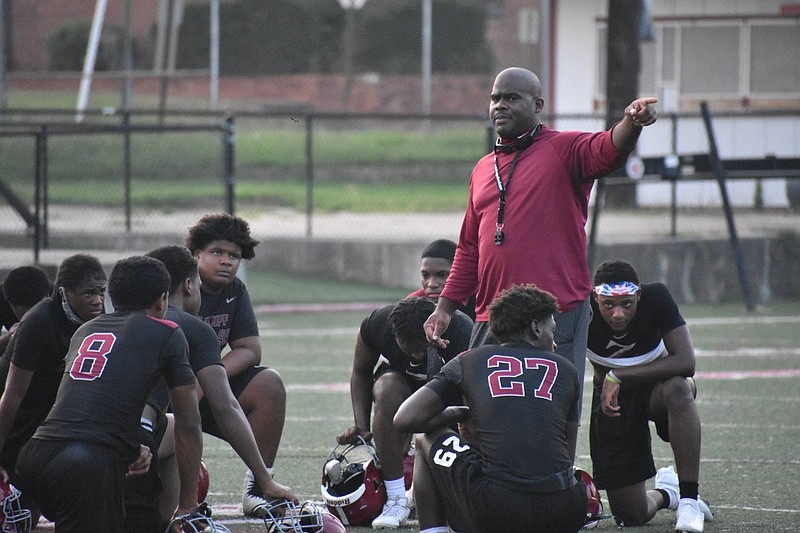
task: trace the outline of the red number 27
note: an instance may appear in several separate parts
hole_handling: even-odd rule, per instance
[[[73,362],[70,368],[69,373],[72,379],[82,381],[92,381],[101,376],[108,360],[107,356],[111,351],[115,343],[116,339],[115,335],[111,333],[93,333],[85,337],[78,350],[78,355]]]
[[[489,374],[488,379],[490,391],[493,397],[510,396],[516,396],[521,397],[525,396],[524,382],[520,380],[509,379],[501,381],[505,378],[517,378],[521,376],[525,369],[533,369],[544,368],[544,374],[540,383],[533,392],[534,397],[547,400],[552,400],[551,390],[558,374],[558,366],[553,360],[539,358],[525,358],[524,362],[514,357],[502,355],[494,355],[489,358],[487,365],[490,368],[499,368]]]

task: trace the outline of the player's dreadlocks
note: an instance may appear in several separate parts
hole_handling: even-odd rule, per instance
[[[117,262],[111,272],[108,284],[108,291],[115,309],[120,309],[124,308],[142,310],[149,308],[163,294],[168,292],[170,284],[170,276],[165,266],[158,260],[151,257],[141,256],[133,256]]]
[[[146,254],[149,257],[155,258],[163,263],[169,272],[171,280],[169,292],[172,294],[179,290],[182,285],[187,278],[193,279],[197,274],[197,270],[198,266],[197,262],[188,250],[181,246],[172,245],[161,247],[153,250]]]
[[[415,343],[427,343],[423,325],[427,319],[433,312],[435,308],[435,304],[428,299],[423,297],[411,297],[400,301],[396,304],[387,317],[390,328],[394,336]]]
[[[252,259],[254,255],[254,249],[258,242],[250,236],[249,224],[241,218],[230,214],[210,214],[202,217],[195,225],[190,228],[185,244],[192,254],[203,249],[211,242],[217,240],[224,240],[232,242],[242,248],[242,259]]]
[[[507,342],[523,336],[530,327],[533,320],[543,320],[552,315],[556,314],[558,309],[556,298],[547,291],[541,290],[531,283],[526,285],[515,285],[499,294],[489,307],[490,316],[489,323],[491,334],[501,343]]]
[[[639,286],[639,281],[638,276],[633,266],[628,262],[618,259],[613,259],[605,261],[599,265],[595,273],[594,281],[594,285],[610,284],[622,282],[630,282]]]

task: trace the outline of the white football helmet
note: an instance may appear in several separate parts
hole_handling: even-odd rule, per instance
[[[22,508],[20,500],[21,494],[14,486],[4,481],[0,480],[0,499],[2,499],[2,509],[0,509],[0,530],[3,533],[28,533],[32,527],[32,515],[30,510]]]

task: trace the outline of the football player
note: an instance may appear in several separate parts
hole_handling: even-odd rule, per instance
[[[423,250],[421,255],[420,276],[421,288],[408,295],[408,297],[424,296],[436,303],[444,286],[451,269],[457,245],[453,241],[446,239],[438,239],[428,244]],[[475,296],[473,294],[464,305],[457,308],[466,314],[473,320],[475,319]]]
[[[135,256],[117,262],[109,276],[108,289],[115,312],[98,317],[80,326],[72,337],[55,402],[47,417],[20,452],[16,466],[17,484],[23,494],[29,494],[40,504],[43,514],[55,522],[55,529],[62,533],[84,533],[88,531],[119,531],[123,525],[123,481],[126,476],[143,474],[149,468],[150,450],[139,443],[140,418],[149,393],[162,375],[169,386],[170,403],[175,414],[176,445],[181,483],[180,501],[174,515],[188,515],[197,507],[198,475],[202,450],[202,438],[194,375],[189,364],[186,338],[177,324],[163,319],[166,310],[170,278],[163,264],[152,258]]]
[[[53,296],[42,299],[27,312],[19,323],[0,362],[0,381],[4,386],[0,408],[0,475],[14,482],[14,469],[19,452],[45,418],[53,405],[64,370],[64,359],[69,347],[71,337],[80,325],[100,315],[104,310],[106,275],[98,259],[89,255],[77,254],[65,258],[58,268]],[[24,507],[35,510],[35,506],[27,494],[23,494]]]
[[[362,322],[356,341],[350,384],[351,399],[355,423],[336,438],[339,444],[357,444],[359,437],[369,441],[374,435],[376,448],[380,459],[387,492],[387,501],[381,514],[372,521],[373,528],[396,528],[406,523],[410,510],[404,482],[404,455],[410,445],[411,434],[399,431],[392,425],[392,419],[401,403],[426,382],[443,361],[449,361],[467,348],[473,321],[463,313],[457,312],[444,335],[448,346],[442,349],[430,347],[421,326],[436,306],[428,299],[421,297],[405,299],[394,305],[389,305],[375,311]],[[374,421],[370,420],[374,402]]]
[[[4,352],[22,316],[32,307],[42,299],[51,295],[52,284],[43,270],[35,266],[24,266],[13,269],[9,272],[4,281],[0,286],[0,326],[6,330],[0,337],[0,355]]]
[[[490,306],[489,331],[500,344],[481,346],[464,353],[447,363],[437,375],[402,404],[394,418],[394,424],[400,432],[417,432],[414,485],[420,529],[424,533],[445,533],[450,530],[487,533],[501,531],[545,531],[549,533],[575,533],[584,526],[587,515],[587,494],[573,467],[579,421],[578,405],[580,401],[577,369],[570,361],[554,352],[556,299],[549,293],[527,284],[502,291]],[[461,434],[448,427],[457,422],[462,429]]]
[[[694,397],[695,354],[687,325],[667,287],[660,283],[640,284],[637,273],[630,263],[620,260],[610,260],[602,263],[595,272],[592,304],[594,316],[590,324],[587,355],[594,369],[594,386],[590,433],[590,448],[593,464],[593,476],[598,488],[606,490],[611,510],[617,521],[628,526],[639,526],[651,520],[659,509],[668,508],[677,511],[676,530],[698,533],[703,531],[705,521],[714,520],[706,503],[698,497],[701,427]],[[649,424],[651,420],[655,423],[657,435],[672,446],[677,472],[670,465],[656,471],[652,454]],[[646,490],[645,481],[655,475],[655,490]]]
[[[261,346],[257,322],[245,283],[236,276],[243,261],[254,257],[254,249],[258,242],[251,237],[248,223],[239,217],[227,214],[204,215],[189,231],[185,244],[197,261],[201,284],[201,302],[198,316],[212,327],[216,333],[219,349],[230,348],[222,357],[222,363],[234,395],[246,415],[265,465],[271,477],[284,426],[286,403],[286,392],[281,376],[273,369],[261,366]],[[244,515],[257,517],[268,502],[252,471],[248,470],[245,477],[242,503]],[[204,432],[225,440],[221,426],[207,398],[202,398],[200,405]]]
[[[171,277],[170,298],[166,318],[178,324],[186,335],[189,346],[189,359],[200,386],[198,392],[208,404],[224,438],[254,474],[255,481],[267,499],[283,501],[290,500],[297,504],[297,498],[291,489],[274,482],[263,461],[247,418],[232,392],[221,359],[215,332],[210,326],[195,316],[199,309],[201,300],[200,280],[196,261],[185,247],[167,246],[150,251],[147,255],[161,261],[167,268]],[[159,451],[159,470],[167,488],[162,495],[162,517],[168,520],[169,514],[163,514],[174,509],[177,496],[177,471],[175,467],[172,415],[168,415],[170,425]]]

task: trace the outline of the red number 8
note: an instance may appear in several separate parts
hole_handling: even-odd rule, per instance
[[[116,339],[115,335],[108,333],[93,333],[84,338],[78,351],[78,355],[73,362],[70,368],[69,374],[73,380],[92,381],[101,376],[108,360],[106,356],[110,353],[115,343]]]

